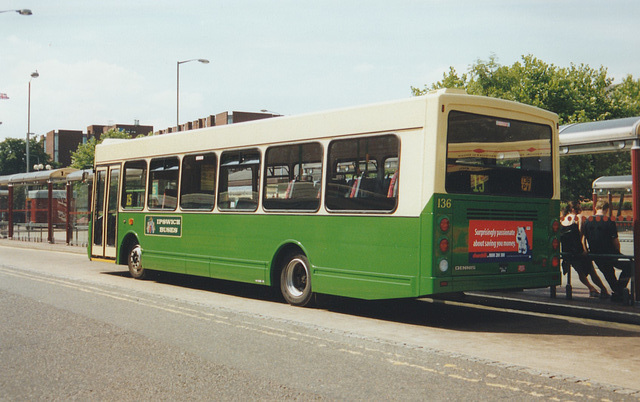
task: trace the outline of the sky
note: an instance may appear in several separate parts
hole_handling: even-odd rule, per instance
[[[266,111],[291,115],[394,100],[411,97],[411,86],[422,88],[440,80],[451,66],[463,74],[475,62],[495,55],[501,65],[511,65],[527,53],[556,66],[587,64],[595,68],[604,66],[617,82],[629,74],[640,79],[640,1],[634,0],[390,0],[179,0],[104,0],[100,1],[0,0],[0,10],[31,9],[31,17],[12,12],[0,13],[0,91],[10,98],[0,100],[0,142],[8,137],[25,138],[28,128],[29,85],[31,81],[31,132],[39,135],[55,129],[83,130],[94,124],[151,124],[156,131],[176,125],[177,61],[203,58],[211,63],[188,62],[180,65],[180,123],[226,111]],[[40,76],[32,79],[31,74],[37,70]]]

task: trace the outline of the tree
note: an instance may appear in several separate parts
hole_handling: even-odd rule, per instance
[[[95,147],[105,139],[108,138],[113,138],[130,139],[131,135],[121,130],[112,129],[102,134],[99,142],[94,138],[89,139],[86,143],[80,144],[76,150],[71,155],[72,162],[70,166],[77,169],[85,169],[93,167],[95,151]]]
[[[8,138],[0,143],[0,175],[8,175],[18,173],[24,173],[26,170],[26,139]],[[44,150],[42,143],[30,138],[29,146],[30,156],[30,163],[40,163],[44,165],[48,164],[56,166],[56,164],[52,162],[50,157]],[[34,170],[30,166],[29,171]]]
[[[488,96],[511,100],[532,105],[557,113],[561,124],[602,120],[640,115],[640,80],[634,80],[630,74],[618,85],[613,85],[613,78],[609,77],[606,68],[602,67],[595,69],[583,64],[579,65],[572,64],[568,67],[559,67],[545,62],[531,55],[524,56],[511,66],[500,66],[495,55],[491,55],[488,61],[478,60],[469,69],[467,73],[459,75],[453,67],[443,75],[443,79],[422,89],[412,87],[413,95],[421,95],[431,90],[443,88],[461,88],[471,94]],[[591,195],[591,182],[598,176],[628,174],[630,170],[630,155],[625,152],[621,153],[570,156],[561,158],[562,200],[573,200]]]

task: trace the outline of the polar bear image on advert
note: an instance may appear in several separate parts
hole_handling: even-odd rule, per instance
[[[524,227],[518,227],[517,230],[516,238],[516,242],[518,247],[518,253],[521,254],[528,254],[529,250],[527,235]]]

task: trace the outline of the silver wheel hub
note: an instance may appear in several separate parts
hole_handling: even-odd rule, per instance
[[[290,261],[286,267],[285,286],[288,293],[295,297],[299,297],[303,295],[304,291],[308,285],[308,269],[304,261],[298,258],[297,258]]]
[[[130,258],[130,268],[134,271],[138,273],[142,270],[141,263],[141,249],[140,247],[136,247],[131,251]]]

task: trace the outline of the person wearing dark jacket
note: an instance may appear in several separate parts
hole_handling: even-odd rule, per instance
[[[569,202],[566,207],[564,212],[564,216],[561,222],[561,239],[562,250],[564,254],[563,261],[563,271],[572,267],[578,272],[579,280],[590,290],[590,297],[595,297],[608,298],[609,294],[603,282],[596,272],[591,260],[587,255],[582,238],[582,221],[581,208],[579,203]],[[597,287],[601,288],[600,293],[589,280],[589,275]]]
[[[594,254],[593,260],[603,274],[609,285],[613,293],[611,297],[611,301],[623,301],[625,292],[630,279],[632,268],[632,264],[628,261],[621,261],[614,255],[621,255],[620,250],[620,244],[615,221],[608,217],[609,205],[607,201],[601,200],[596,203],[596,214],[588,218],[583,225],[583,231],[585,248],[589,250],[590,254]],[[618,278],[616,276],[615,267],[622,270]],[[600,258],[596,255],[609,255]]]

